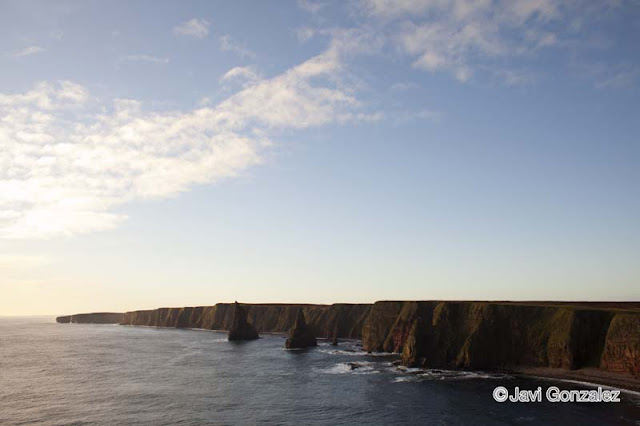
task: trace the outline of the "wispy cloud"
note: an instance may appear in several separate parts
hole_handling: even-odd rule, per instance
[[[556,37],[545,28],[546,23],[556,17],[557,10],[552,0],[523,2],[509,0],[504,2],[481,1],[423,2],[412,3],[413,9],[408,6],[402,11],[421,16],[427,12],[432,13],[416,21],[402,21],[395,39],[403,51],[415,58],[413,63],[414,67],[430,71],[449,71],[458,81],[465,82],[473,76],[476,61],[489,62],[494,58],[523,54],[530,51],[553,45]],[[378,14],[386,9],[378,2],[372,1],[371,13]],[[520,37],[513,37],[513,32],[521,32]]]
[[[591,63],[574,60],[571,64],[571,69],[575,76],[580,80],[592,82],[593,86],[598,89],[629,89],[635,87],[640,80],[640,66],[630,63],[592,62]]]
[[[439,111],[427,109],[421,109],[423,110],[412,111],[406,110],[393,113],[392,116],[394,119],[394,124],[398,125],[402,125],[407,124],[413,122],[434,122],[436,123],[442,121],[443,117],[443,113]]]
[[[235,67],[226,72],[220,79],[221,82],[225,82],[235,80],[239,80],[250,83],[260,79],[259,75],[253,67],[248,67]]]
[[[310,39],[316,34],[316,30],[312,28],[308,27],[303,27],[295,29],[295,33],[297,38],[299,42],[305,42]]]
[[[327,4],[323,2],[314,1],[310,0],[298,0],[297,3],[300,8],[310,13],[315,14],[327,6]]]
[[[166,64],[170,61],[168,57],[160,57],[144,54],[133,54],[129,55],[123,56],[119,58],[119,62],[146,62],[151,63]]]
[[[18,51],[13,54],[14,57],[22,57],[29,56],[40,53],[45,51],[45,49],[39,46],[30,46],[22,49]]]
[[[55,31],[50,32],[49,36],[53,39],[58,41],[63,39],[64,35],[63,31],[59,30],[55,30]]]
[[[413,82],[399,82],[391,85],[389,89],[392,91],[400,92],[405,91],[412,90],[417,88],[420,87],[417,83]]]
[[[204,19],[194,18],[181,24],[173,28],[174,34],[184,36],[189,36],[202,39],[208,35],[210,23]]]
[[[627,89],[635,86],[640,76],[640,68],[636,67],[626,67],[623,69],[614,70],[610,69],[601,73],[596,83],[596,87],[602,89],[608,88],[617,89]]]
[[[304,129],[328,124],[379,119],[379,114],[368,114],[347,86],[336,83],[336,75],[340,70],[340,45],[331,45],[326,51],[271,78],[262,78],[246,69],[231,70],[228,78],[245,76],[253,78],[237,92],[216,105],[202,104],[190,110],[167,112],[148,111],[141,102],[129,99],[113,99],[107,111],[101,107],[107,100],[94,103],[84,87],[70,82],[40,83],[25,93],[0,94],[0,198],[0,238],[41,238],[113,229],[128,217],[114,208],[132,200],[171,197],[197,184],[211,183],[242,174],[246,169],[262,162],[263,151],[274,143],[273,138],[280,129]]]
[[[256,57],[255,53],[242,44],[236,41],[229,35],[224,35],[219,38],[220,48],[224,51],[229,51],[234,52],[240,56],[243,57],[253,58]]]
[[[529,84],[535,79],[529,70],[516,71],[503,65],[506,60],[530,59],[542,50],[553,48],[558,49],[584,42],[582,31],[589,28],[588,23],[613,5],[605,2],[591,4],[587,7],[579,2],[565,2],[558,0],[361,0],[356,10],[367,22],[363,26],[384,35],[386,44],[412,59],[413,68],[430,72],[447,72],[460,82],[468,82],[478,71],[488,71],[491,77],[501,79],[506,86],[516,86]]]
[[[537,75],[533,72],[525,70],[517,70],[505,68],[495,69],[493,70],[489,69],[497,79],[505,84],[506,86],[513,87],[529,86],[533,84],[537,79]]]

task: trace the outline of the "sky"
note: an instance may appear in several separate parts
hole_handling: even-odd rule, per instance
[[[244,302],[368,303],[378,300],[640,300],[640,1],[466,0],[232,1],[0,1],[0,315],[41,315],[205,305],[238,300]]]

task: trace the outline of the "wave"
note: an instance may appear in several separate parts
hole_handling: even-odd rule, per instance
[[[375,363],[372,362],[362,361],[360,362],[341,362],[326,368],[316,369],[320,372],[326,374],[374,374],[382,372],[375,368]]]
[[[485,379],[509,379],[514,378],[507,374],[480,372],[482,371],[439,370],[441,369],[423,369],[415,368],[397,367],[395,369],[396,373],[400,372],[401,376],[394,379],[395,383],[424,381],[429,380],[462,380]]]
[[[369,357],[384,357],[399,356],[395,353],[383,352],[367,352],[360,349],[334,349],[322,348],[318,350],[320,352],[332,355],[350,356]]]
[[[332,355],[353,356],[364,356],[368,353],[361,350],[341,349],[326,349],[322,348],[318,350],[320,352]]]

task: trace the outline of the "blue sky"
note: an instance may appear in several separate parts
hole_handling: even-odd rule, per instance
[[[211,304],[222,301],[271,302],[370,302],[383,299],[639,300],[640,294],[640,167],[640,45],[640,3],[634,1],[480,0],[366,0],[342,2],[97,2],[0,1],[0,315],[39,314]]]

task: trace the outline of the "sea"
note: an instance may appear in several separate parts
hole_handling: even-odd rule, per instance
[[[262,335],[259,340],[247,342],[227,342],[225,333],[213,331],[91,324],[56,324],[51,317],[0,318],[0,425],[179,425],[226,424],[239,425],[262,424],[393,424],[444,425],[523,424],[640,425],[640,394],[622,393],[620,403],[528,403],[496,402],[492,395],[497,386],[525,389],[554,386],[564,389],[592,389],[591,385],[480,372],[406,369],[398,365],[398,356],[393,354],[369,354],[363,351],[358,341],[341,341],[337,348],[322,339],[316,348],[305,350],[285,350],[283,335]]]

